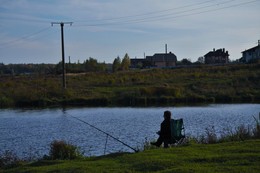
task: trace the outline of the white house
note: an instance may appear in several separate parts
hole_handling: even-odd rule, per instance
[[[244,62],[248,62],[255,59],[260,59],[260,40],[258,40],[258,45],[242,52],[242,56],[241,61]]]

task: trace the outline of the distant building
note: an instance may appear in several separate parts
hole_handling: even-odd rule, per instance
[[[134,68],[148,68],[152,67],[159,68],[172,67],[176,66],[177,59],[176,55],[171,52],[167,53],[167,44],[166,47],[166,52],[164,53],[156,53],[152,56],[146,56],[144,59],[140,58],[131,59],[131,67]]]
[[[260,40],[258,40],[258,45],[242,52],[242,59],[241,57],[240,61],[245,62],[246,62],[246,63],[256,59],[260,59]]]
[[[147,63],[146,59],[142,58],[133,58],[135,59],[130,59],[130,63],[131,63],[130,67],[133,68],[142,68],[146,66],[145,64],[147,64]]]
[[[226,52],[224,48],[222,49],[217,49],[219,50],[212,49],[214,50],[209,52],[205,55],[204,56],[205,60],[205,64],[225,64],[229,62],[229,55],[227,50]]]
[[[172,67],[176,66],[177,59],[176,55],[175,55],[171,52],[169,53],[157,53],[152,56],[146,56],[146,58],[144,59],[139,58],[131,59],[131,67],[134,68],[142,68],[155,67],[159,68]]]

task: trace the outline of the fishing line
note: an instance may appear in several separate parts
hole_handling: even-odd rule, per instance
[[[79,118],[74,116],[67,113],[66,114],[75,119],[85,124],[86,124],[91,127],[97,130],[98,131],[99,131],[107,135],[107,137],[111,137],[113,139],[117,141],[127,147],[131,149],[136,152],[138,152],[138,150],[132,147],[124,142],[120,140],[108,133],[104,131],[89,123]],[[107,138],[106,139],[106,145],[107,143]],[[106,151],[106,147],[105,145],[105,149]]]

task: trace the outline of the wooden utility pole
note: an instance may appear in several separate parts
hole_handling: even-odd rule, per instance
[[[61,27],[61,40],[62,56],[62,65],[63,81],[63,88],[66,89],[66,77],[65,72],[66,74],[65,67],[65,58],[64,43],[64,33],[63,35],[64,31],[63,30],[64,24],[70,24],[70,26],[71,26],[73,22],[52,22],[51,25],[53,26],[55,24],[59,24]]]

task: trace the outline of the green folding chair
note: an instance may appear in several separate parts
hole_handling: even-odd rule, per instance
[[[185,131],[184,126],[183,119],[171,119],[171,144],[179,145],[179,144],[183,143],[183,142],[185,138]]]

